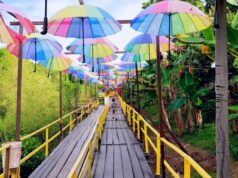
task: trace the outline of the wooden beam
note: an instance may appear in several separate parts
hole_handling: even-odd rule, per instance
[[[119,20],[117,21],[121,24],[130,24],[131,20],[125,19],[127,20]],[[43,25],[44,22],[42,21],[32,21],[33,24],[37,26]],[[19,26],[20,25],[19,22],[10,22],[10,25],[13,26]]]

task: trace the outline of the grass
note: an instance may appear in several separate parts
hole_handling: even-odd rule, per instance
[[[186,134],[183,136],[181,138],[183,142],[188,143],[195,146],[200,148],[204,150],[210,151],[215,154],[216,150],[216,139],[215,141],[216,136],[215,134],[216,132],[215,123],[211,123],[209,124],[204,124],[202,128],[198,129],[198,128],[195,129],[192,135],[188,134]],[[238,134],[234,134],[230,133],[229,141],[230,151],[230,155],[234,160],[238,160]]]

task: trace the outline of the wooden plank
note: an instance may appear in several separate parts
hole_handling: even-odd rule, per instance
[[[99,152],[95,152],[95,154],[93,159],[92,172],[92,177],[96,176],[95,175],[97,164],[98,162]]]
[[[115,145],[113,146],[114,152],[114,159],[113,157],[114,161],[114,178],[123,178],[123,169],[121,152],[120,147],[119,145]]]
[[[123,135],[122,130],[123,129],[116,129],[119,141],[119,144],[126,144],[126,142]]]
[[[113,143],[114,145],[119,144],[119,140],[116,129],[112,129],[112,133]]]
[[[130,157],[128,152],[127,147],[126,145],[120,145],[121,154],[122,158],[123,172],[123,174],[124,178],[134,178],[132,168]]]
[[[94,176],[94,178],[103,178],[104,176],[105,163],[106,159],[106,145],[101,145],[101,146],[98,157],[98,162],[96,166],[96,170]]]
[[[141,148],[139,145],[134,145],[135,152],[136,154],[142,169],[143,174],[145,178],[153,178],[154,176],[147,161]]]
[[[133,170],[134,176],[134,177],[139,178],[144,178],[144,177],[141,167],[139,163],[139,161],[135,152],[133,145],[129,144],[127,144],[127,148],[130,156]]]
[[[113,163],[114,159],[113,154],[113,146],[111,145],[107,145],[106,157],[105,168],[104,174],[104,178],[111,178],[115,177],[113,175]]]
[[[138,142],[134,134],[131,129],[124,129],[126,130],[128,135],[130,139],[132,144],[138,144]]]
[[[107,136],[108,132],[107,134],[108,130],[109,129],[104,129],[102,136],[101,143],[103,145],[107,144]]]
[[[108,133],[107,131],[107,140],[106,144],[113,144],[112,130],[113,129],[107,129]]]

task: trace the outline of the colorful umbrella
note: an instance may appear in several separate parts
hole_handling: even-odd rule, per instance
[[[116,52],[118,50],[116,46],[109,40],[105,38],[89,38],[84,40],[86,41],[84,42],[85,46],[85,56],[88,57],[93,58],[91,57],[99,58],[103,57],[110,56]],[[67,50],[75,54],[83,54],[83,40],[81,39],[75,39],[67,48]]]
[[[121,25],[110,15],[104,10],[100,8],[94,6],[84,5],[78,5],[76,6],[69,6],[63,9],[58,12],[50,19],[49,24],[49,32],[54,35],[65,37],[81,38],[83,43],[83,62],[85,62],[84,45],[84,38],[96,38],[103,37],[117,33],[121,30]]]
[[[125,51],[136,54],[143,54],[147,55],[149,60],[152,59],[156,59],[156,36],[154,36],[147,34],[141,34],[132,39],[126,46],[125,49]],[[169,41],[166,37],[162,36],[160,38],[160,51],[163,52],[168,51],[169,49],[168,47]],[[176,48],[174,44],[172,44],[171,47],[171,49],[175,49]]]
[[[60,54],[63,49],[61,45],[51,37],[50,37],[46,35],[42,35],[38,33],[32,33],[31,35],[27,36],[25,40],[23,40],[23,47],[22,54],[24,59],[33,60],[35,61],[35,70],[33,71],[36,71],[36,63],[39,61],[49,60],[49,59],[54,57]],[[8,45],[8,50],[13,54],[17,56],[18,56],[19,48],[19,43],[15,44],[12,44]]]
[[[49,69],[48,77],[49,77],[50,71],[58,71],[58,72],[66,70],[71,66],[72,62],[72,61],[69,57],[62,53],[58,55],[53,57],[54,58],[50,58],[47,60],[40,61],[40,62],[45,68]]]
[[[197,8],[186,2],[175,0],[165,0],[154,4],[148,7],[133,19],[131,23],[131,27],[136,30],[141,32],[158,36],[172,35],[190,33],[200,31],[209,27],[212,23],[208,16],[203,13],[202,11]]]

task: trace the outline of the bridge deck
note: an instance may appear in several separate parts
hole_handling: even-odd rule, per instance
[[[139,143],[131,130],[128,126],[124,116],[120,109],[117,113],[117,120],[112,118],[112,114],[111,109],[108,114],[107,119],[105,124],[102,138],[99,152],[96,152],[94,157],[93,168],[92,172],[94,178],[150,178],[154,177],[141,148]]]
[[[54,150],[42,163],[29,177],[32,178],[41,178],[48,177],[52,178],[59,177],[66,178],[72,166],[75,162],[84,144],[88,138],[92,129],[103,110],[104,106],[99,106],[99,108],[91,114],[89,115],[87,119],[83,120],[72,132],[72,133],[67,136]]]

